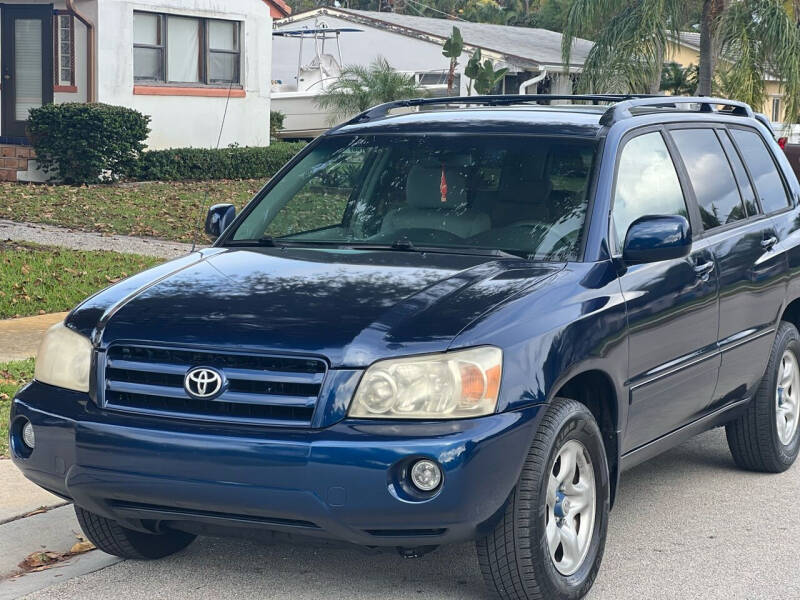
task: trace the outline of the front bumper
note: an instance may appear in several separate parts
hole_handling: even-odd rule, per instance
[[[166,526],[193,530],[246,529],[260,528],[292,534],[330,538],[366,546],[417,547],[473,539],[500,512],[515,485],[541,414],[540,406],[474,419],[453,421],[381,423],[345,420],[322,430],[192,423],[100,410],[86,395],[34,382],[17,394],[12,406],[12,459],[29,479],[91,511],[119,521],[134,529],[151,530]],[[414,457],[434,458],[443,466],[443,483],[438,492],[425,499],[408,495],[401,484],[401,467]],[[23,417],[33,422],[37,448],[25,459],[14,440],[14,423]]]

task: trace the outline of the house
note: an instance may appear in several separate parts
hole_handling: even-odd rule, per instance
[[[29,109],[51,102],[99,102],[133,108],[151,116],[150,148],[185,147],[215,147],[219,136],[222,147],[232,143],[254,146],[268,144],[272,12],[284,16],[290,11],[282,0],[55,0],[54,4],[35,0],[17,0],[14,4],[0,2],[0,71],[2,75],[0,97],[0,180],[30,179],[35,176],[27,169],[30,152],[26,147],[26,121]],[[227,113],[220,138],[220,126],[227,107]]]
[[[678,38],[671,37],[667,56],[667,60],[678,64],[685,68],[691,65],[698,65],[700,54],[700,32],[681,32]],[[767,98],[763,106],[759,107],[753,107],[753,109],[766,115],[777,129],[781,127],[784,119],[784,109],[782,101],[782,93],[780,87],[780,81],[774,76],[767,74],[764,81]]]
[[[458,61],[455,82],[457,93],[467,95],[469,82],[462,72],[474,50],[480,48],[483,58],[492,60],[496,69],[504,67],[510,69],[497,90],[502,93],[571,93],[573,76],[581,70],[593,43],[580,39],[576,40],[567,74],[562,64],[561,34],[543,29],[477,23],[391,13],[326,7],[295,14],[274,22],[272,68],[274,108],[287,114],[285,135],[313,135],[330,125],[328,117],[315,106],[313,99],[325,86],[325,74],[346,65],[355,64],[366,66],[380,56],[386,58],[394,69],[414,75],[429,95],[445,95],[449,59],[442,55],[442,45],[457,25],[464,40],[464,53]],[[302,75],[321,67],[319,80],[303,86]],[[334,32],[327,37],[326,59],[320,57],[322,29]],[[320,32],[313,40],[303,39],[302,31]],[[293,131],[293,121],[300,129]]]

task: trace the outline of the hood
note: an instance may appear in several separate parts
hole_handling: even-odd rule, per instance
[[[160,266],[153,273],[139,275],[92,298],[70,314],[69,325],[90,335],[103,347],[115,341],[138,341],[229,349],[251,349],[319,355],[328,359],[332,366],[360,367],[386,356],[444,351],[465,326],[561,269],[564,265],[540,264],[514,259],[495,259],[483,256],[387,251],[281,248],[241,248],[223,250],[215,249]]]

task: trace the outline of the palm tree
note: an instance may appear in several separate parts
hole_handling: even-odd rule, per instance
[[[564,63],[568,65],[574,39],[588,31],[597,31],[596,42],[586,61],[579,85],[582,89],[612,92],[655,93],[659,90],[664,59],[670,37],[676,40],[680,30],[701,7],[700,23],[701,37],[697,94],[710,96],[715,78],[720,81],[723,92],[730,97],[745,101],[756,107],[763,105],[766,94],[764,79],[768,73],[780,81],[787,123],[800,122],[800,2],[796,0],[654,0],[574,0],[565,21],[562,49]],[[714,63],[717,55],[723,58],[722,68]],[[725,77],[718,77],[723,69]]]
[[[762,106],[766,98],[765,75],[770,74],[780,81],[785,110],[785,123],[797,123],[800,119],[800,28],[800,5],[797,1],[771,0],[740,0],[729,5],[720,20],[721,56],[735,57],[731,68],[727,69],[723,80],[725,93],[734,98],[747,102],[753,106]]]
[[[660,90],[669,92],[672,95],[690,95],[694,93],[698,86],[698,70],[697,66],[692,64],[685,68],[675,62],[669,62],[663,66]]]
[[[716,59],[715,45],[716,31],[720,16],[726,8],[726,3],[730,0],[703,0],[700,24],[700,58],[697,76],[697,95],[711,95],[712,93],[714,75],[713,75]]]
[[[367,67],[359,65],[348,65],[343,68],[339,79],[317,98],[316,103],[322,109],[331,111],[332,121],[341,121],[380,103],[421,96],[422,92],[415,82],[414,76],[401,73],[394,70],[385,58],[379,57]]]
[[[684,0],[574,0],[566,16],[562,41],[562,51],[565,66],[569,63],[574,39],[592,31],[596,32],[594,45],[585,62],[579,84],[582,89],[609,92],[621,92],[658,93],[661,82],[661,74],[670,36],[677,38],[681,26],[686,22],[689,12],[689,3]]]

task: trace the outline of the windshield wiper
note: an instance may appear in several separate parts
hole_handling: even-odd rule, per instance
[[[241,240],[231,241],[223,245],[228,246],[239,247],[244,246],[254,246],[277,247],[283,246],[279,243],[271,236],[264,236],[258,239]]]
[[[418,245],[405,238],[404,239],[396,240],[390,244],[376,244],[351,242],[349,245],[355,248],[370,250],[383,250],[387,249],[421,253],[460,254],[482,256],[492,256],[502,258],[515,258],[530,259],[530,254],[522,252],[517,253],[499,249],[484,248],[480,248],[468,246],[436,246]]]
[[[406,238],[393,241],[390,247],[395,250],[412,251],[418,251],[415,245],[411,241]]]
[[[277,246],[276,242],[273,236],[266,235],[261,237],[258,241],[259,245],[264,246],[273,247]]]

